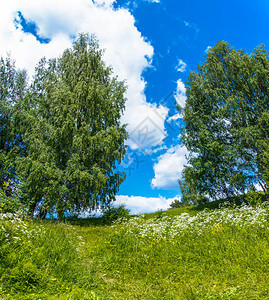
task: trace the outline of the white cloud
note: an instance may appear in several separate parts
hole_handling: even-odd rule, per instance
[[[207,46],[206,51],[205,49],[205,53],[208,53],[210,50],[211,49],[213,48],[211,46]]]
[[[94,0],[93,2],[98,5],[100,6],[111,7],[112,5],[115,1],[116,0]]]
[[[168,149],[166,145],[165,144],[161,145],[163,146],[157,147],[154,149],[153,149],[151,153],[157,153],[161,151],[166,150]]]
[[[177,67],[176,66],[177,71],[181,72],[185,72],[186,70],[187,64],[183,61],[180,59],[179,59]]]
[[[164,210],[168,209],[170,205],[173,201],[175,199],[179,199],[180,201],[180,196],[173,198],[156,197],[152,197],[132,196],[118,195],[116,200],[115,205],[124,204],[130,209],[132,214],[136,214],[147,213],[155,212],[161,209]]]
[[[183,115],[182,117],[182,114],[178,113],[170,117],[167,121],[167,122],[171,123],[169,122],[175,121],[179,119],[182,119]]]
[[[7,52],[11,52],[11,56],[16,60],[16,65],[20,68],[25,68],[33,75],[35,65],[42,56],[49,58],[56,57],[72,44],[72,37],[81,32],[88,32],[97,36],[101,48],[105,49],[104,59],[107,64],[112,66],[115,74],[122,80],[126,79],[128,90],[126,94],[127,99],[126,110],[122,119],[122,123],[128,123],[128,133],[134,133],[146,120],[150,120],[147,127],[152,136],[151,142],[136,143],[134,139],[129,141],[130,146],[135,149],[140,147],[144,148],[161,145],[166,135],[164,124],[168,112],[165,107],[158,107],[147,102],[144,92],[146,83],[142,77],[142,72],[151,65],[154,49],[142,36],[135,26],[135,19],[127,9],[122,8],[115,10],[112,5],[115,0],[61,0],[53,1],[41,0],[37,1],[31,0],[11,0],[2,5],[0,12],[0,55],[4,56]],[[40,44],[33,35],[24,33],[20,28],[16,29],[14,20],[19,10],[26,19],[36,23],[39,29],[39,35],[50,38],[51,42],[47,44]]]
[[[157,146],[161,146],[163,144],[163,140],[167,135],[165,128],[164,122],[168,114],[168,108],[163,106],[157,107],[147,103],[142,104],[133,106],[128,110],[127,109],[123,118],[127,123],[129,119],[133,119],[136,126],[130,126],[131,130],[129,130],[130,138],[128,142],[129,146],[133,149],[140,149],[146,154],[150,154],[153,148]]]
[[[181,79],[178,79],[177,84],[177,90],[175,96],[177,103],[182,107],[186,106],[185,105],[186,99],[187,99],[186,94],[186,88],[184,83],[183,83]]]
[[[170,205],[175,199],[180,200],[182,199],[179,195],[174,197],[175,198],[165,198],[161,196],[157,197],[130,196],[124,195],[116,195],[116,201],[112,203],[114,204],[112,205],[116,207],[122,204],[126,205],[127,208],[130,209],[130,213],[133,214],[137,214],[150,213],[155,212],[159,210],[167,210],[170,206]],[[84,218],[86,218],[90,216],[100,216],[102,215],[102,211],[100,209],[91,213],[89,210],[80,212],[79,217]]]
[[[179,145],[175,147],[172,147],[165,153],[158,158],[158,162],[154,164],[153,168],[154,168],[155,177],[152,179],[151,184],[153,188],[170,189],[179,189],[178,181],[181,177],[181,172],[182,174],[183,167],[187,162],[185,157],[188,153],[186,148]]]

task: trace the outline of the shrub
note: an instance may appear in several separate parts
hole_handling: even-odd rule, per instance
[[[168,209],[179,208],[189,206],[191,205],[185,202],[179,201],[178,199],[174,199],[174,201],[170,204],[170,208]]]
[[[106,224],[110,224],[115,221],[119,221],[121,222],[129,217],[130,213],[130,210],[126,208],[127,207],[123,204],[119,205],[121,206],[116,207],[112,205],[111,205],[107,207],[103,208],[102,213],[103,213],[102,218],[104,223]]]
[[[246,194],[248,195],[246,195],[244,200],[252,206],[256,206],[261,204],[263,201],[262,196],[263,195],[258,192],[254,191],[251,191]]]

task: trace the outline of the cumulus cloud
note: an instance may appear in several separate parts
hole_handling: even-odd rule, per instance
[[[177,84],[177,88],[175,96],[177,103],[182,107],[186,106],[185,105],[186,99],[187,99],[186,94],[186,89],[185,85],[180,78],[179,80],[178,78]]]
[[[111,7],[112,5],[115,1],[116,0],[94,0],[93,2],[98,5],[100,6]]]
[[[161,145],[166,135],[164,123],[168,113],[166,107],[153,105],[147,102],[144,92],[146,83],[142,77],[142,72],[151,65],[151,61],[154,54],[154,50],[137,29],[133,15],[126,9],[122,8],[118,9],[113,8],[113,0],[61,0],[53,1],[41,0],[37,1],[31,0],[13,0],[5,2],[0,11],[0,55],[5,56],[6,52],[11,52],[11,56],[16,60],[16,65],[20,68],[25,68],[29,71],[30,75],[34,73],[34,68],[39,59],[44,56],[48,58],[57,57],[67,48],[71,46],[74,36],[81,32],[86,32],[97,35],[101,48],[105,49],[104,58],[107,65],[111,65],[115,74],[121,80],[125,80],[128,87],[126,109],[121,122],[128,124],[127,130],[135,136],[135,132],[142,125],[147,122],[146,130],[151,133],[151,141],[144,139],[142,143],[135,138],[129,141],[132,149],[152,147]],[[50,43],[40,43],[34,35],[24,32],[20,26],[14,23],[19,11],[25,19],[37,25],[39,36],[50,39]]]
[[[124,204],[129,208],[130,208],[132,214],[147,213],[155,212],[161,209],[165,210],[169,208],[170,204],[172,203],[174,199],[179,199],[180,201],[180,196],[173,198],[156,197],[152,197],[132,196],[118,195],[116,200],[115,205]]]
[[[177,71],[181,72],[185,72],[186,70],[187,64],[183,61],[180,59],[179,59],[177,67],[176,66]]]
[[[151,154],[154,148],[163,144],[163,140],[167,135],[165,128],[164,122],[168,114],[168,108],[161,106],[157,107],[147,103],[139,105],[133,106],[131,109],[126,111],[123,119],[127,122],[132,118],[134,119],[137,126],[133,128],[129,132],[129,139],[128,144],[133,150],[138,149],[142,150],[146,154]]]
[[[170,205],[175,199],[180,200],[182,199],[179,195],[174,197],[175,198],[166,198],[161,196],[157,197],[130,196],[124,195],[116,195],[116,201],[112,204],[116,207],[122,204],[126,205],[127,208],[130,209],[130,213],[133,214],[137,214],[150,213],[155,212],[162,209],[163,210],[167,210],[170,206]],[[84,218],[86,218],[90,216],[102,216],[102,212],[99,208],[99,210],[93,212],[87,211],[89,210],[80,212],[79,217]]]
[[[175,147],[172,147],[165,153],[159,157],[157,163],[155,163],[153,167],[154,169],[155,177],[152,179],[151,184],[153,188],[168,189],[179,189],[178,183],[178,179],[179,180],[184,166],[187,162],[185,157],[188,153],[186,148],[179,145]]]

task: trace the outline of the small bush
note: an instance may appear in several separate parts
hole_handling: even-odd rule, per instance
[[[258,192],[254,191],[251,191],[246,195],[244,200],[252,206],[256,206],[261,204],[263,201],[262,196],[263,195]]]
[[[111,205],[107,207],[102,210],[103,215],[102,216],[103,222],[106,224],[110,224],[116,221],[122,222],[123,221],[128,218],[130,214],[130,210],[126,208],[127,207],[123,204],[117,207]]]
[[[168,209],[178,208],[190,206],[191,205],[185,202],[180,201],[176,199],[174,199],[174,201],[170,204],[170,208]]]

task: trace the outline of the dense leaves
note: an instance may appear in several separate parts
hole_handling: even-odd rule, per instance
[[[9,56],[5,60],[1,57],[0,61],[0,200],[6,202],[5,210],[8,211],[18,207],[18,201],[16,193],[16,188],[14,183],[15,179],[15,171],[13,163],[14,151],[16,152],[17,147],[21,148],[22,143],[21,136],[16,130],[14,119],[14,115],[17,103],[24,97],[26,89],[27,81],[26,71],[22,70],[18,70],[15,68],[15,64]]]
[[[190,152],[189,163],[183,173],[183,178],[180,182],[184,200],[196,202],[206,196],[213,198],[239,196],[258,184],[266,193],[268,185],[268,145],[269,71],[269,56],[264,47],[260,45],[250,56],[241,50],[236,50],[227,43],[221,41],[209,51],[205,63],[198,67],[198,72],[191,72],[187,86],[187,98],[186,105],[183,111],[186,126],[183,132],[183,143]]]
[[[117,165],[122,159],[125,153],[124,141],[126,137],[125,126],[120,124],[120,117],[124,109],[125,100],[124,96],[125,88],[124,84],[112,76],[112,70],[104,65],[101,52],[95,39],[83,33],[74,43],[72,48],[67,50],[57,59],[41,59],[36,68],[33,80],[25,95],[16,105],[12,122],[16,126],[17,134],[22,135],[22,142],[18,148],[14,163],[20,188],[20,195],[22,203],[26,205],[30,214],[41,207],[43,212],[57,210],[60,220],[66,211],[92,210],[110,203],[114,198],[120,184],[124,179],[124,175],[115,171]],[[23,148],[24,154],[19,156],[19,148]]]

